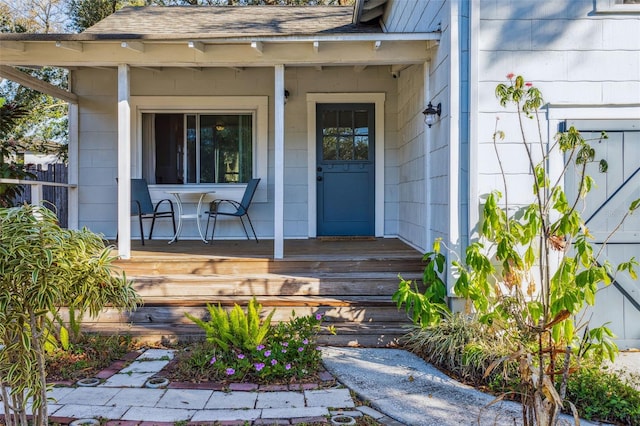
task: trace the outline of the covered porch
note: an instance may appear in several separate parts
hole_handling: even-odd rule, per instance
[[[81,34],[9,34],[0,38],[0,75],[53,94],[70,103],[69,183],[78,187],[71,197],[69,210],[76,213],[69,227],[85,226],[112,239],[119,235],[118,255],[124,259],[143,254],[136,249],[136,225],[130,217],[131,194],[128,183],[131,178],[145,177],[144,116],[161,113],[191,115],[219,113],[246,114],[253,118],[253,141],[252,177],[262,178],[250,216],[257,224],[261,254],[267,246],[271,257],[278,260],[293,253],[286,241],[316,237],[320,205],[318,193],[318,126],[316,114],[318,104],[372,105],[371,129],[375,134],[375,147],[371,144],[370,206],[372,231],[354,235],[374,237],[399,237],[409,240],[414,236],[400,230],[401,201],[424,198],[424,180],[416,156],[425,154],[401,147],[408,137],[418,146],[421,142],[423,100],[428,97],[428,64],[441,33],[385,33],[378,25],[362,25],[352,8],[312,8],[263,8],[248,28],[249,8],[131,9],[116,13]],[[149,182],[155,200],[163,197],[177,186],[210,189],[220,198],[237,198],[245,185],[195,181]],[[70,91],[63,93],[42,82],[30,81],[15,67],[56,66],[70,69]],[[195,25],[167,34],[178,13],[191,13]],[[198,238],[194,225],[188,228],[172,251],[186,249],[185,241]],[[402,148],[402,156],[412,172],[404,190],[399,189]],[[414,217],[421,207],[409,213],[411,226],[423,228],[419,232],[426,235],[424,216]],[[408,86],[399,88],[399,73],[414,66]],[[333,190],[327,192],[344,205],[359,203]],[[167,229],[154,231],[154,236],[169,236]],[[221,237],[232,239],[241,237],[231,232]]]

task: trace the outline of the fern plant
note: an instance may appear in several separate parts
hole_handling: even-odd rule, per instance
[[[249,301],[246,314],[237,303],[229,313],[220,304],[216,305],[206,304],[210,319],[206,321],[189,314],[184,314],[193,322],[204,330],[208,341],[226,351],[232,348],[251,350],[260,345],[271,330],[271,320],[275,312],[275,309],[268,314],[265,319],[261,321],[262,305],[254,298]]]

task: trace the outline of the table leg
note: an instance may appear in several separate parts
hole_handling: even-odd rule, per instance
[[[196,212],[196,221],[199,234],[202,241],[206,244],[208,244],[208,242],[206,239],[206,235],[203,235],[202,230],[201,222],[200,219],[202,204],[204,197],[208,194],[206,193],[202,193],[199,198],[199,199]]]
[[[179,193],[175,193],[173,194],[176,200],[176,202],[178,213],[178,223],[175,235],[174,236],[167,244],[171,244],[177,241],[180,234],[181,234],[182,226],[183,208],[181,199]]]

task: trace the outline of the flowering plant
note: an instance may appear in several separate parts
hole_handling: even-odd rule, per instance
[[[220,380],[245,380],[268,381],[296,378],[302,378],[315,372],[320,365],[321,355],[316,344],[317,333],[322,329],[323,314],[319,314],[297,317],[294,311],[290,320],[271,326],[269,332],[261,343],[249,349],[232,345],[225,348],[219,345],[209,346],[209,352],[208,362],[212,377]],[[332,328],[328,327],[329,331],[333,332]]]

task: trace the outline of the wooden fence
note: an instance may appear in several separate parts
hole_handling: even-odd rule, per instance
[[[43,186],[42,193],[43,205],[56,212],[60,226],[64,228],[68,228],[68,188],[63,186]],[[34,180],[46,182],[68,183],[68,167],[64,164],[51,164],[47,166],[38,165],[29,168],[28,171],[36,176]],[[24,185],[24,191],[21,196],[15,198],[15,205],[19,205],[25,202],[31,203],[31,185]]]

